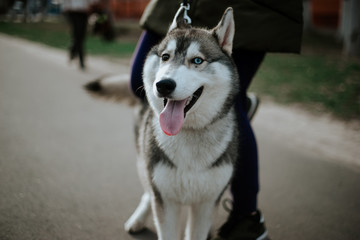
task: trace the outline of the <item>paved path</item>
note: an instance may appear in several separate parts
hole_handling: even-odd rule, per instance
[[[150,231],[132,237],[123,231],[123,224],[136,206],[141,194],[140,184],[136,175],[132,129],[132,111],[125,106],[93,100],[80,87],[89,80],[106,73],[128,73],[128,68],[98,59],[90,59],[88,72],[84,73],[67,65],[64,52],[0,35],[0,240],[73,240],[107,240],[156,239],[155,234]],[[341,240],[360,239],[360,173],[356,156],[358,150],[350,144],[336,150],[336,138],[324,138],[320,133],[314,134],[302,131],[300,122],[292,127],[282,123],[279,117],[279,106],[265,102],[256,117],[254,127],[257,135],[261,162],[261,182],[260,207],[264,212],[269,232],[274,240],[288,239],[295,240],[314,239]],[[226,217],[224,211],[220,211],[219,223]],[[349,140],[357,141],[355,134]],[[312,144],[313,139],[318,139],[316,144]],[[269,115],[274,120],[269,122]]]

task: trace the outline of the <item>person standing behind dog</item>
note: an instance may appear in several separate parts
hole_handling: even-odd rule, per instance
[[[71,29],[71,44],[69,50],[69,58],[72,62],[77,56],[79,59],[80,68],[83,70],[85,69],[85,64],[84,59],[85,57],[84,44],[86,36],[88,18],[91,6],[99,0],[62,0],[62,8],[69,22]]]
[[[259,189],[258,156],[256,139],[250,124],[249,116],[255,112],[249,113],[249,106],[256,106],[258,102],[257,98],[247,98],[247,90],[264,57],[266,52],[299,53],[301,45],[302,31],[302,0],[294,0],[290,1],[284,0],[230,0],[224,1],[202,0],[184,0],[182,4],[191,6],[187,14],[192,20],[192,26],[205,27],[210,28],[216,25],[217,21],[228,6],[234,8],[235,30],[232,55],[238,71],[240,80],[240,93],[236,101],[236,107],[240,136],[239,157],[233,177],[230,183],[233,200],[232,209],[226,222],[222,225],[214,239],[218,240],[267,239],[267,233],[261,212],[257,209],[257,196]],[[149,50],[165,36],[172,19],[179,7],[179,0],[151,0],[146,9],[140,21],[141,26],[145,29],[139,41],[132,62],[130,86],[135,95],[140,98],[144,98],[142,71],[144,61]]]

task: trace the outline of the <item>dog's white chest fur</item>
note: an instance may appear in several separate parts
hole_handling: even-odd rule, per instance
[[[232,168],[229,164],[215,169],[204,171],[200,171],[180,169],[171,169],[166,166],[159,164],[154,170],[154,175],[153,182],[158,188],[163,197],[182,204],[186,204],[199,203],[199,202],[215,200],[214,198],[220,194],[224,187],[228,182],[231,176]]]
[[[228,182],[231,176],[233,168],[231,164],[225,164],[212,168],[212,164],[223,154],[227,147],[233,136],[233,115],[231,112],[224,120],[214,123],[211,127],[211,131],[200,131],[200,133],[193,130],[179,132],[177,136],[171,137],[164,135],[155,120],[154,125],[158,142],[164,152],[176,167],[170,167],[165,164],[160,163],[155,166],[152,181],[157,187],[163,197],[184,204],[213,200],[218,197]]]

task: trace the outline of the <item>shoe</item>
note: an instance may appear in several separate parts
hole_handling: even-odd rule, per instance
[[[265,226],[264,219],[260,211],[256,211],[256,214],[254,215],[239,217],[232,215],[230,215],[226,223],[220,228],[218,233],[216,237],[211,240],[270,240]]]
[[[259,98],[253,93],[249,93],[248,92],[246,101],[247,114],[250,122],[251,120],[255,114],[257,110],[258,106],[260,102]]]
[[[259,210],[258,210],[253,214],[245,216],[240,216],[231,212],[227,220],[220,228],[215,238],[210,239],[213,240],[270,240],[267,233],[263,216]]]

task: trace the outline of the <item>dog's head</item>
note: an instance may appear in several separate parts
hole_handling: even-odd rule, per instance
[[[184,23],[182,11],[178,11],[170,27],[167,35],[160,43],[151,50],[145,62],[143,75],[145,88],[148,101],[159,119],[162,130],[168,135],[175,135],[183,128],[199,129],[204,127],[220,118],[230,110],[238,90],[238,76],[231,58],[232,44],[234,33],[234,24],[232,8],[228,8],[217,26],[210,30],[190,27]]]

